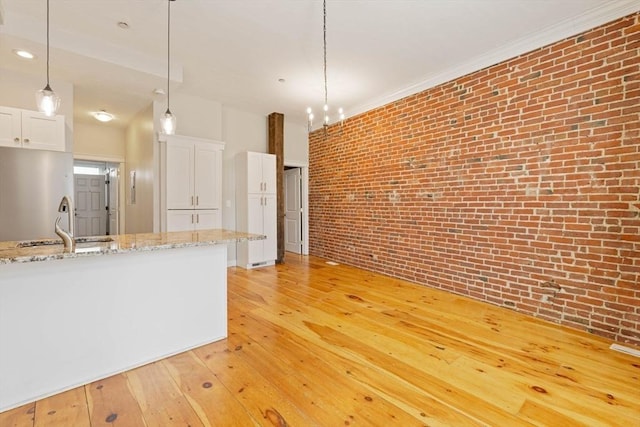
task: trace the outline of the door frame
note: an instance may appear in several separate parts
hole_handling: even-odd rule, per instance
[[[297,168],[301,168],[301,203],[302,213],[301,224],[302,232],[301,236],[302,240],[302,255],[309,255],[309,214],[308,210],[309,202],[308,204],[309,192],[308,186],[309,176],[309,168],[308,163],[289,161],[284,160],[284,167]]]
[[[292,252],[298,254],[302,254],[302,211],[301,202],[302,194],[301,189],[302,175],[301,168],[297,167],[284,167],[284,196],[285,194],[284,209],[284,243],[285,251]],[[296,238],[296,244],[292,243],[290,249],[289,242],[291,237],[289,232],[291,228],[289,222],[295,220],[297,230],[292,232]],[[295,183],[295,196],[289,192],[289,176],[293,176]],[[289,206],[291,203],[290,197],[296,201],[291,218],[289,212]]]
[[[93,155],[78,153],[79,154],[74,153],[74,161],[84,161],[91,162],[112,164],[117,166],[119,178],[118,181],[118,204],[117,209],[118,221],[118,230],[115,232],[111,231],[111,234],[124,234],[125,230],[125,184],[127,180],[123,179],[125,171],[125,158],[114,156],[105,156]]]

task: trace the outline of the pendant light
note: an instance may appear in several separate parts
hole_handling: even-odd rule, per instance
[[[161,120],[161,125],[162,129],[165,134],[170,135],[174,134],[176,129],[176,117],[171,113],[170,108],[170,92],[169,88],[170,84],[170,8],[171,2],[176,0],[167,0],[168,5],[167,22],[167,109],[165,113]]]
[[[36,102],[39,111],[50,117],[55,115],[60,104],[60,99],[51,88],[49,82],[49,52],[50,48],[49,39],[49,0],[47,0],[47,32],[46,36],[47,42],[47,58],[46,62],[47,82],[46,86],[43,89],[36,92]]]
[[[330,120],[329,116],[328,95],[327,72],[327,21],[326,0],[323,0],[323,59],[324,81],[324,95],[323,118],[323,126],[326,130],[329,124]],[[308,129],[311,130],[313,123],[314,115],[310,106],[306,109],[308,121]],[[343,122],[345,117],[343,108],[338,108],[338,115],[341,125]]]

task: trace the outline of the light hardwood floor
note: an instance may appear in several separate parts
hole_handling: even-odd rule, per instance
[[[320,258],[288,255],[284,265],[251,271],[229,268],[229,338],[0,414],[0,426],[286,426],[421,426],[516,426],[523,425],[554,426],[640,426],[640,358],[609,350],[610,341],[468,299],[345,266],[330,266]]]

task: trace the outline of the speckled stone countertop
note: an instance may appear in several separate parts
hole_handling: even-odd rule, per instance
[[[177,248],[224,244],[248,240],[261,240],[266,236],[219,229],[217,230],[203,230],[197,231],[131,234],[106,236],[82,237],[76,239],[76,246],[74,252],[65,252],[61,240],[51,239],[24,241],[10,241],[0,242],[0,264],[20,263],[55,260],[60,259],[111,254],[116,254],[140,251],[150,251]]]

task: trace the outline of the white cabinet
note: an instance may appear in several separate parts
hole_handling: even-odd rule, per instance
[[[166,147],[167,197],[167,209],[220,209],[221,182],[221,167],[222,151],[217,144],[204,142],[197,142],[181,139],[168,142]]]
[[[8,107],[0,107],[0,146],[36,149],[61,151],[65,151],[65,123],[64,116],[60,115],[49,117],[39,112]]]
[[[191,231],[221,228],[221,217],[219,209],[214,209],[212,210],[168,210],[166,218],[167,226],[167,231]]]
[[[237,154],[236,161],[236,212],[237,230],[266,236],[266,240],[260,240],[238,243],[237,248],[238,265],[244,268],[252,268],[267,265],[273,265],[277,256],[277,232],[276,161],[275,155],[250,152],[245,152]]]
[[[204,229],[221,228],[221,192],[222,170],[222,152],[224,148],[224,143],[216,141],[177,135],[161,135],[161,190],[161,231],[186,231]]]
[[[248,165],[247,188],[247,193],[252,194],[262,193],[269,194],[276,194],[276,155],[252,152],[241,153],[242,157],[246,156],[246,161]]]

